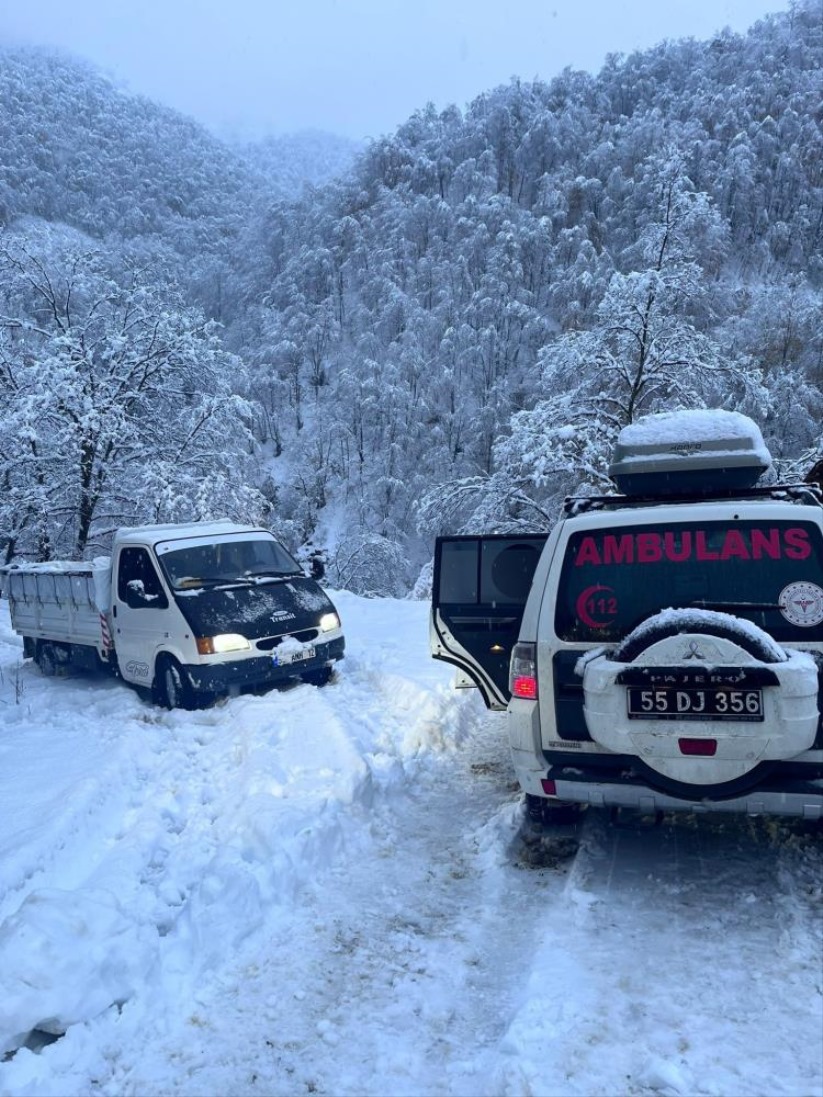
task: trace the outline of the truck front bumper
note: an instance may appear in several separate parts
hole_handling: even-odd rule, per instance
[[[212,664],[188,664],[185,668],[190,678],[192,687],[197,693],[212,694],[221,694],[246,687],[274,685],[314,672],[344,657],[345,641],[342,636],[326,643],[316,643],[314,657],[283,665],[276,664],[271,657],[258,656]]]

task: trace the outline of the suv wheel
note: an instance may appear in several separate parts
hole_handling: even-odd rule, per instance
[[[612,653],[611,657],[614,661],[628,663],[635,660],[654,644],[669,637],[683,636],[687,632],[697,631],[702,636],[727,639],[733,642],[754,658],[765,664],[784,662],[787,658],[787,652],[774,642],[769,635],[759,628],[731,615],[703,611],[665,611],[655,615],[633,630]],[[689,628],[687,624],[692,613],[694,629]]]
[[[574,802],[556,801],[531,794],[526,794],[525,798],[527,815],[530,823],[539,826],[561,825],[575,823],[580,817],[583,805]]]

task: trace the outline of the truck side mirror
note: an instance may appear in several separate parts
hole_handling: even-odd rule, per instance
[[[143,608],[149,604],[142,588],[138,589],[130,583],[127,587],[125,599],[127,605],[132,609]]]
[[[168,602],[165,595],[161,590],[154,594],[146,591],[143,581],[139,579],[127,581],[125,596],[125,602],[131,609],[148,608],[158,609],[167,608]]]

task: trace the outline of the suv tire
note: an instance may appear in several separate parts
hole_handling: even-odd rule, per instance
[[[810,748],[817,732],[817,673],[807,654],[787,651],[753,623],[723,613],[688,609],[662,611],[638,626],[615,648],[588,659],[583,673],[584,715],[591,738],[601,747],[631,762],[650,784],[686,800],[729,797],[760,782],[778,761],[791,760]]]

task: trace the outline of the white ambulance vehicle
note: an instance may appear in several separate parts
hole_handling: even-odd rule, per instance
[[[823,497],[812,485],[765,485],[772,463],[757,425],[744,416],[719,410],[652,415],[622,430],[609,472],[620,494],[567,499],[564,515],[549,535],[442,537],[436,545],[431,632],[432,655],[453,664],[477,684],[489,708],[506,710],[512,760],[533,819],[558,818],[560,805],[581,804],[632,808],[654,813],[675,810],[823,817],[823,735],[820,670],[823,665]]]

